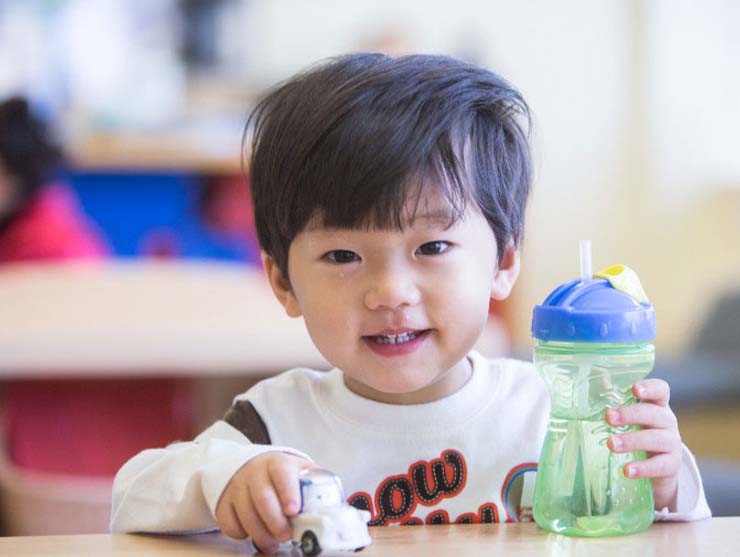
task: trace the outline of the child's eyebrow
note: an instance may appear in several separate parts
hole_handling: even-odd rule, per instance
[[[453,220],[452,215],[449,211],[443,209],[429,213],[425,212],[425,213],[419,215],[415,215],[413,219],[415,221],[420,220],[424,221],[441,222],[449,223]]]
[[[413,215],[409,222],[412,227],[418,222],[428,226],[435,225],[440,225],[448,228],[455,224],[456,220],[448,209],[440,209],[438,210],[434,210],[430,212],[425,212],[417,215]]]
[[[445,207],[436,209],[420,211],[414,214],[407,214],[404,220],[404,228],[428,228],[440,226],[446,229],[452,228],[460,219],[455,218],[452,211]],[[306,231],[318,236],[335,236],[336,234],[357,232],[358,231],[368,231],[368,228],[362,227],[354,227],[328,226],[323,224],[318,218],[305,227]],[[379,229],[386,229],[391,230],[396,228],[390,225]]]

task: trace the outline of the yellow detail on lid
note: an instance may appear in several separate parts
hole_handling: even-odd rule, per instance
[[[603,278],[609,281],[614,288],[626,293],[639,302],[645,303],[649,303],[648,297],[642,286],[636,272],[623,264],[611,266],[599,272],[594,274],[594,278]]]

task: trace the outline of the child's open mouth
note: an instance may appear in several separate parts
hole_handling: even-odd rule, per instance
[[[405,332],[400,334],[394,335],[379,335],[368,337],[372,340],[380,344],[397,344],[401,343],[408,342],[418,337],[422,331],[415,331],[413,332]]]
[[[396,334],[369,335],[362,337],[368,346],[375,352],[382,355],[387,356],[406,354],[413,351],[418,348],[431,331],[429,328],[425,330],[411,331],[406,331]]]

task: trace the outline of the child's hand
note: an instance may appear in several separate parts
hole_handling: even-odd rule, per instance
[[[299,472],[303,469],[314,465],[309,461],[290,454],[275,451],[262,454],[247,462],[232,478],[223,492],[216,509],[216,520],[221,531],[228,536],[239,539],[250,536],[253,542],[262,552],[273,553],[277,551],[279,543],[291,540],[291,527],[287,518],[296,515],[300,509]]]
[[[632,478],[653,478],[653,489],[656,509],[668,508],[675,512],[679,473],[682,459],[682,445],[676,417],[669,406],[670,389],[668,383],[659,379],[647,379],[633,385],[633,392],[640,402],[630,405],[608,409],[606,413],[607,422],[614,426],[641,425],[643,430],[610,436],[608,443],[609,448],[616,453],[623,453],[635,451],[645,451],[649,455],[646,460],[626,464],[624,470],[626,476]]]

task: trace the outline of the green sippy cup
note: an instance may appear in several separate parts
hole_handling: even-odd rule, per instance
[[[533,516],[538,525],[552,532],[573,536],[596,537],[630,534],[645,530],[654,518],[654,503],[651,479],[628,479],[624,474],[624,464],[646,458],[643,452],[614,454],[607,446],[607,440],[613,434],[640,429],[636,426],[615,428],[606,422],[605,413],[608,408],[636,402],[631,390],[633,385],[651,372],[654,361],[655,313],[635,273],[625,266],[617,265],[591,276],[590,243],[581,243],[581,278],[558,286],[534,312],[531,332],[538,342],[534,349],[534,362],[548,389],[551,400],[551,413],[536,476]]]

